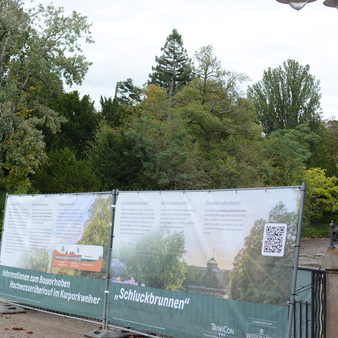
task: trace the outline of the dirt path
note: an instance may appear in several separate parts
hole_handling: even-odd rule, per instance
[[[41,312],[30,310],[26,310],[26,313],[10,314],[11,315],[5,314],[0,315],[0,337],[27,337],[48,338],[73,338],[84,337],[84,334],[90,331],[98,329],[98,325],[73,319],[57,316]]]

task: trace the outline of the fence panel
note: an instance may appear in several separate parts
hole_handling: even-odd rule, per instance
[[[296,297],[294,307],[292,338],[325,338],[325,311],[326,297],[325,286],[326,280],[324,271],[318,268],[304,267],[300,267],[298,270]]]
[[[110,193],[82,193],[78,194],[28,195],[7,195],[6,203],[0,261],[0,297],[26,305],[30,305],[51,310],[98,319],[102,317],[104,289],[104,279],[106,275],[109,229],[111,213],[111,205],[112,197]]]
[[[292,275],[294,270],[300,203],[302,195],[301,186],[275,189],[248,189],[205,191],[139,192],[119,192],[116,208],[111,279],[109,290],[109,318],[111,322],[151,332],[178,337],[251,337],[262,336],[278,338],[285,338],[288,330],[288,302],[293,284]]]

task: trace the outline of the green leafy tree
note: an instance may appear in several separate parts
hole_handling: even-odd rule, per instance
[[[104,119],[108,122],[110,126],[115,127],[120,127],[124,125],[129,119],[131,115],[138,111],[139,104],[142,100],[142,91],[139,87],[135,86],[132,79],[129,78],[125,81],[121,81],[117,82],[115,92],[114,98],[108,97],[100,97],[101,110],[101,114]]]
[[[44,152],[45,145],[42,134],[38,129],[40,120],[33,118],[31,119],[21,115],[16,115],[12,113],[10,107],[5,104],[0,106],[0,169],[2,178],[0,184],[3,190],[9,192],[26,192],[30,187],[29,175],[33,174],[39,168],[40,164],[46,160],[46,156]]]
[[[223,81],[207,81],[208,90],[204,91],[201,79],[195,79],[174,96],[173,114],[179,116],[185,123],[185,127],[192,139],[193,144],[197,147],[201,165],[205,174],[209,179],[208,188],[225,188],[255,185],[263,180],[260,174],[260,160],[261,156],[259,153],[260,129],[255,120],[254,109],[249,101],[239,97],[235,98],[227,89]]]
[[[293,129],[289,129],[277,130],[265,137],[263,144],[263,151],[265,158],[265,165],[264,178],[267,185],[283,186],[288,185],[297,185],[302,181],[304,172],[312,155],[311,149],[317,144],[320,143],[320,138],[316,133],[312,132],[307,125],[300,125]]]
[[[133,81],[131,78],[127,78],[125,81],[121,81],[117,82],[116,87],[115,95],[114,99],[115,99],[120,103],[122,103],[130,106],[135,105],[141,102],[142,100],[142,89],[134,85]]]
[[[204,85],[210,80],[217,80],[223,76],[224,72],[221,63],[214,54],[212,45],[207,45],[202,47],[197,51],[196,51],[194,56],[196,61],[196,65],[194,67],[194,75],[200,78]]]
[[[337,222],[338,202],[338,180],[336,176],[328,177],[325,170],[320,168],[312,168],[305,171],[304,179],[307,185],[304,214],[304,220],[305,230],[311,226],[319,226],[325,223],[325,227],[332,220]]]
[[[123,123],[124,114],[124,110],[121,106],[117,101],[110,97],[101,96],[100,99],[101,110],[100,111],[102,118],[112,127],[118,127],[122,125]]]
[[[312,155],[308,162],[308,167],[313,168],[317,167],[327,170],[327,175],[332,176],[338,176],[338,136],[338,120],[327,120],[329,121],[324,121],[317,127],[316,133],[320,139],[320,142],[318,142],[311,147],[311,151]]]
[[[164,289],[176,290],[181,287],[185,278],[186,266],[182,261],[185,250],[184,234],[180,232],[171,232],[163,230],[158,230],[145,236],[136,243],[133,249],[128,248],[122,249],[119,257],[120,261],[126,264],[129,274],[139,283],[144,283],[146,286]]]
[[[83,39],[87,42],[92,42],[86,18],[74,12],[68,17],[63,14],[63,9],[49,5],[45,7],[41,5],[28,10],[23,7],[23,0],[3,0],[1,4],[1,19],[0,34],[2,38],[0,42],[0,69],[1,97],[11,101],[13,111],[19,110],[21,104],[30,105],[35,101],[40,100],[43,93],[61,92],[63,79],[69,85],[80,84],[88,68],[89,64],[81,54],[82,50],[81,44]]]
[[[200,166],[196,145],[192,141],[192,139],[185,125],[185,121],[178,116],[174,116],[172,119],[168,120],[165,115],[167,100],[164,90],[154,85],[149,85],[145,90],[146,97],[142,103],[141,108],[141,114],[133,119],[124,133],[130,138],[134,140],[134,156],[141,159],[143,176],[146,180],[148,188],[155,189],[176,189],[199,188],[205,185],[207,178]]]
[[[155,56],[156,65],[152,68],[153,72],[149,76],[149,82],[166,89],[168,94],[169,98],[180,88],[187,84],[191,79],[192,73],[191,66],[191,62],[183,45],[183,41],[181,35],[174,28],[172,32],[167,38],[164,47],[161,48],[162,54],[160,57]]]
[[[201,80],[199,83],[203,94],[202,101],[207,100],[208,95],[215,91],[217,94],[217,89],[221,84],[223,91],[227,96],[228,101],[232,100],[233,101],[239,97],[239,85],[244,81],[248,80],[248,77],[244,74],[228,71],[222,68],[221,62],[214,54],[213,47],[209,45],[201,47],[195,54],[194,75]]]
[[[290,295],[291,289],[291,278],[293,266],[294,242],[296,233],[297,215],[287,211],[284,205],[280,201],[271,211],[268,220],[260,219],[256,221],[250,233],[246,238],[244,247],[235,258],[234,267],[230,277],[230,299],[252,302],[286,305]],[[270,257],[261,255],[261,251],[264,227],[266,222],[279,223],[286,223],[288,227],[285,249],[283,257]]]
[[[319,81],[311,74],[309,65],[302,66],[296,60],[286,60],[283,65],[273,69],[270,68],[263,73],[263,78],[248,89],[248,97],[255,105],[257,112],[257,117],[263,128],[263,131],[267,134],[279,129],[295,129],[299,124],[308,123],[312,127],[316,126],[320,119],[320,100],[321,96],[320,91]]]
[[[168,99],[164,89],[152,84],[146,87],[144,91],[145,97],[139,107],[139,114],[131,115],[128,122],[118,128],[114,128],[103,122],[91,149],[88,153],[95,173],[100,182],[100,188],[105,190],[114,188],[125,189],[181,189],[206,187],[207,178],[201,169],[196,146],[192,143],[192,139],[182,119],[175,116],[169,121],[166,117],[166,112]]]
[[[73,150],[78,157],[84,157],[85,151],[89,144],[94,139],[99,123],[99,116],[96,112],[93,103],[87,94],[81,98],[78,91],[74,91],[69,93],[64,93],[56,97],[51,97],[49,105],[52,109],[58,112],[64,119],[59,132],[55,134],[51,133],[46,130],[45,132],[48,149],[62,149],[67,147]]]
[[[201,79],[201,83],[203,95],[206,96],[208,88],[210,91],[210,81],[219,81],[224,74],[224,70],[222,68],[221,63],[213,53],[213,46],[209,45],[201,47],[198,51],[195,52],[195,59],[196,63],[194,67],[194,75]]]
[[[32,178],[34,188],[38,190],[41,193],[67,193],[80,192],[97,191],[98,183],[91,167],[88,161],[76,159],[75,153],[67,147],[63,149],[59,149],[48,153],[48,162],[44,164]]]
[[[1,141],[3,145],[0,156],[1,160],[0,164],[4,181],[0,184],[13,191],[27,191],[29,184],[28,178],[46,158],[44,151],[43,128],[49,128],[53,133],[58,130],[63,119],[47,105],[47,97],[53,93],[57,94],[62,92],[62,80],[70,85],[74,83],[80,84],[88,68],[89,64],[82,55],[81,44],[83,39],[87,42],[91,42],[89,27],[85,18],[75,12],[70,16],[64,16],[62,8],[56,8],[51,5],[45,7],[41,5],[27,10],[23,5],[23,0],[5,0],[0,2],[0,115]]]
[[[90,162],[94,173],[97,178],[99,186],[99,190],[108,191],[115,188],[122,189],[146,189],[148,185],[143,185],[144,181],[142,171],[142,161],[146,161],[145,154],[135,153],[135,148],[140,146],[135,143],[135,138],[122,130],[112,128],[107,123],[103,122],[98,130],[95,141],[91,144],[91,148],[88,152],[88,159]]]

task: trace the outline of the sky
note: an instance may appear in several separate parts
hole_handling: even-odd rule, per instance
[[[264,70],[277,67],[288,59],[294,59],[302,65],[309,65],[311,74],[320,81],[322,97],[321,104],[324,119],[338,118],[338,10],[324,6],[321,0],[307,4],[301,11],[296,11],[288,5],[279,3],[275,0],[149,0],[39,0],[44,4],[51,3],[63,7],[68,15],[74,10],[88,17],[88,22],[92,23],[91,32],[96,43],[84,46],[84,54],[92,64],[81,86],[75,86],[70,89],[77,90],[83,95],[88,94],[98,108],[100,96],[113,96],[116,82],[132,78],[135,84],[141,86],[147,81],[151,68],[155,63],[155,56],[161,55],[161,48],[174,27],[182,36],[184,45],[191,59],[199,48],[211,44],[216,55],[226,70],[245,74],[251,79],[244,86],[250,85],[262,79]]]

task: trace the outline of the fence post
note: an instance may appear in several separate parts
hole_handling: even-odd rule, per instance
[[[108,244],[107,262],[106,271],[106,275],[104,297],[103,311],[102,326],[102,330],[97,330],[91,331],[85,334],[86,337],[98,338],[119,337],[126,337],[127,335],[121,332],[115,331],[110,331],[108,328],[109,303],[109,290],[110,270],[110,266],[112,254],[114,233],[114,223],[115,211],[118,193],[118,190],[114,189],[112,192],[111,216],[110,221],[110,226]]]
[[[338,248],[328,248],[323,258],[323,266],[326,272],[326,337],[337,337],[337,327],[338,309],[337,305],[338,293]]]
[[[115,210],[117,199],[117,194],[118,194],[117,190],[113,190],[112,197],[111,213],[110,226],[109,236],[108,247],[107,262],[106,273],[104,302],[103,321],[102,325],[104,330],[108,330],[108,326],[109,298],[109,290],[110,270],[110,266],[112,254],[113,245],[114,231],[114,224]]]
[[[289,312],[288,325],[287,338],[291,337],[292,329],[293,315],[295,311],[295,302],[297,277],[298,261],[299,260],[300,244],[301,232],[303,215],[304,203],[304,198],[306,187],[305,181],[303,182],[301,188],[300,187],[301,195],[299,211],[297,226],[297,231],[295,248],[294,252],[295,254],[294,261],[294,265],[292,277],[292,284],[291,295],[289,305]]]

